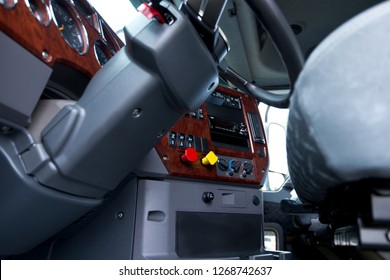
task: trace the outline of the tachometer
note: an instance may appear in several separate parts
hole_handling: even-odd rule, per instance
[[[88,49],[88,38],[87,33],[83,24],[81,20],[72,6],[65,0],[51,0],[51,5],[54,16],[54,20],[61,34],[64,39],[70,46],[73,49],[80,54],[85,54]]]
[[[50,24],[51,20],[51,14],[49,9],[44,0],[25,0],[26,5],[29,9],[31,13],[42,25],[47,26]]]

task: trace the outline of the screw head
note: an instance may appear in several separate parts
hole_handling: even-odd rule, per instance
[[[140,116],[142,112],[143,111],[139,108],[137,108],[133,110],[132,115],[135,119],[136,118],[140,117]]]
[[[44,61],[49,62],[51,62],[52,58],[52,57],[47,50],[43,50],[41,54]]]
[[[117,213],[117,218],[121,220],[122,219],[124,218],[124,213],[121,211]]]

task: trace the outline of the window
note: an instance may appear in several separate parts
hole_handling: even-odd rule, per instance
[[[266,135],[268,147],[270,164],[267,178],[264,189],[266,191],[278,191],[288,176],[288,171],[286,147],[286,132],[289,109],[280,109],[269,106],[263,103],[259,103],[259,108],[263,123]]]

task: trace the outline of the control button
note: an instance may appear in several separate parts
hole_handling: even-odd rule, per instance
[[[204,192],[202,196],[202,200],[206,203],[208,203],[212,201],[212,199],[213,201],[215,197],[213,192]]]
[[[239,172],[239,171],[241,167],[241,162],[237,160],[231,160],[229,163],[229,169],[230,171],[234,171],[235,173]]]
[[[198,155],[194,148],[187,148],[184,153],[181,157],[181,160],[184,162],[194,162],[198,160]]]
[[[203,110],[200,108],[198,110],[198,118],[201,120],[205,119],[204,118]]]
[[[179,145],[178,143],[179,148],[185,148],[185,135],[180,133],[178,137]]]
[[[240,99],[238,98],[232,98],[230,104],[231,107],[237,109],[241,109]]]
[[[260,204],[260,200],[258,196],[254,195],[253,198],[253,200],[252,201],[255,206],[258,206]]]
[[[187,135],[187,148],[194,148],[194,137],[191,135]]]
[[[228,169],[228,165],[227,161],[223,158],[219,158],[217,163],[217,167],[222,171],[226,171]]]
[[[176,132],[171,131],[170,133],[169,131],[168,137],[169,139],[168,140],[169,146],[174,147],[176,147],[176,136],[177,136]]]
[[[248,175],[252,174],[253,170],[253,166],[252,162],[246,161],[243,164],[243,169],[247,175]]]
[[[201,161],[203,165],[213,165],[218,161],[218,157],[216,156],[214,152],[210,151],[202,160],[203,161]]]
[[[259,148],[257,152],[260,158],[261,157],[266,157],[266,152],[265,148]]]
[[[196,118],[197,116],[196,112],[190,112],[190,116],[193,118]]]

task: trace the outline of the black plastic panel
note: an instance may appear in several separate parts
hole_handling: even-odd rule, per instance
[[[216,257],[223,258],[255,255],[259,253],[261,247],[262,215],[250,214],[220,213],[184,212],[177,212],[176,229],[176,252],[179,257],[186,258],[201,258]]]

